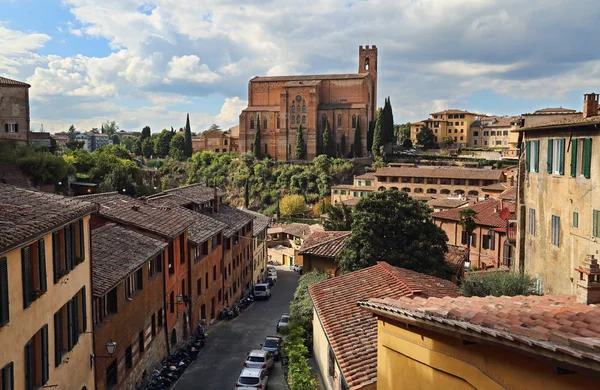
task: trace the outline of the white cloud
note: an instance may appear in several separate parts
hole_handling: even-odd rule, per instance
[[[0,72],[6,72],[14,75],[18,74],[20,69],[25,65],[24,63],[30,64],[36,61],[40,57],[33,52],[42,47],[51,37],[45,34],[33,33],[28,34],[23,32],[6,28],[0,22]]]
[[[247,107],[247,101],[243,100],[236,96],[237,97],[231,97],[226,98],[224,104],[223,104],[219,113],[216,117],[216,123],[222,124],[224,126],[232,126],[238,123],[240,113],[243,109]]]
[[[511,64],[501,64],[481,63],[469,62],[458,60],[454,61],[442,61],[429,66],[429,70],[433,72],[451,76],[466,77],[480,76],[490,74],[505,73],[520,69],[528,65],[526,62],[518,62]]]
[[[212,83],[221,79],[221,76],[214,72],[205,64],[200,64],[200,58],[195,55],[187,55],[182,57],[174,56],[168,64],[169,70],[166,77],[172,79],[177,79],[196,82],[199,83]]]

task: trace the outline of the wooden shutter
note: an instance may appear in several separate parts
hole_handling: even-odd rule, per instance
[[[2,368],[1,374],[1,378],[2,382],[0,383],[2,387],[3,390],[14,390],[14,365],[12,361]]]
[[[66,303],[67,311],[67,350],[70,351],[72,350],[74,345],[73,322],[73,317],[74,319],[73,313],[72,300],[71,300]]]
[[[531,167],[531,141],[527,141],[526,144],[526,171],[529,172]]]
[[[79,337],[79,306],[78,304],[79,300],[77,295],[75,295],[72,299],[72,312],[74,317],[73,320],[73,345],[77,344]]]
[[[535,142],[536,158],[534,162],[534,168],[535,172],[539,172],[539,165],[540,147],[540,142],[541,141],[537,140],[533,142]]]
[[[547,161],[547,172],[551,174],[553,173],[553,140],[548,138],[547,143],[548,141]]]
[[[559,173],[560,175],[564,175],[564,169],[565,149],[565,139],[563,138],[559,140]]]
[[[64,228],[64,232],[65,260],[65,268],[66,270],[70,270],[72,269],[71,264],[71,260],[72,252],[71,248],[72,239],[70,231],[71,233],[71,226],[69,225]]]
[[[33,354],[32,341],[30,340],[25,346],[24,351],[25,359],[24,363],[25,373],[25,390],[33,390],[34,386],[34,374],[33,369],[34,371],[33,360]]]
[[[45,246],[45,242],[44,237],[38,241],[38,253],[39,271],[40,289],[47,292],[47,276],[46,269]]]
[[[495,250],[495,233],[491,232],[493,233],[490,236],[490,250]]]
[[[46,384],[48,380],[49,376],[49,369],[48,346],[48,326],[47,324],[42,327],[41,335],[42,353],[42,361],[41,363],[42,367],[41,373],[42,371],[42,385]]]
[[[590,178],[591,158],[591,147],[592,139],[590,138],[585,138],[584,144],[583,155],[584,153],[583,170],[584,176],[589,179]]]
[[[600,221],[599,220],[600,215],[600,211],[596,210],[593,210],[593,235],[594,237],[598,237],[600,236],[599,225]]]
[[[0,258],[0,327],[5,325],[9,322],[10,318],[9,306],[8,283],[8,270],[7,259],[7,257]]]
[[[86,286],[83,286],[82,289],[82,298],[81,296],[82,302],[82,332],[86,332],[87,330],[87,309],[86,290]]]
[[[61,309],[54,314],[54,347],[55,367],[57,367],[61,364],[62,356],[62,330]]]
[[[76,251],[75,247],[76,243],[75,236],[75,225],[71,223],[69,231],[70,235],[70,246],[71,244],[70,251],[70,266],[69,270],[71,270],[75,268],[75,261]]]
[[[84,227],[84,221],[85,220],[81,219],[78,224],[79,228],[79,249],[80,257],[85,260],[85,248]]]
[[[576,177],[577,167],[577,157],[578,149],[577,151],[578,146],[577,139],[572,139],[571,150],[571,157],[570,176],[572,177]]]
[[[30,252],[29,247],[25,247],[21,249],[22,267],[23,298],[24,308],[28,308],[31,303],[32,290],[31,281],[31,273]]]

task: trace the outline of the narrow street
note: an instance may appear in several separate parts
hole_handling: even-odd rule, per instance
[[[206,345],[198,358],[186,371],[176,384],[175,390],[209,390],[234,389],[236,381],[242,368],[247,353],[253,349],[260,349],[260,345],[268,335],[276,335],[276,324],[281,315],[288,312],[289,304],[293,297],[299,276],[296,272],[290,271],[286,265],[278,268],[278,282],[272,289],[272,298],[267,301],[257,301],[238,317],[230,321],[220,321],[208,329],[209,336]],[[269,379],[268,388],[272,390],[280,390],[287,389],[283,376],[280,362],[276,362]]]

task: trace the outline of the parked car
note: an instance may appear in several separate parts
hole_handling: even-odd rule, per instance
[[[297,273],[302,274],[303,265],[295,265],[294,267],[294,271],[299,272]]]
[[[245,388],[256,389],[256,388],[263,389],[267,389],[268,377],[268,373],[266,369],[250,368],[244,368],[241,372],[236,384],[235,389],[238,390]]]
[[[293,270],[297,272],[298,271],[298,267],[302,266],[298,264],[294,264],[293,266]]]
[[[268,285],[271,287],[275,285],[276,280],[272,279],[274,278],[268,277],[267,280]]]
[[[289,322],[289,318],[290,318],[288,314],[285,314],[281,316],[277,324],[277,325],[276,329],[278,333],[282,327],[287,327]]]
[[[274,356],[274,360],[277,361],[279,360],[283,346],[283,338],[279,336],[267,336],[265,340],[261,345],[261,349],[265,351],[271,352]]]
[[[254,285],[253,294],[255,299],[264,299],[268,300],[271,296],[271,292],[270,287],[268,283],[262,283]]]
[[[271,272],[275,272],[276,274],[276,268],[274,266],[270,265],[266,267],[268,268],[267,269],[269,273]]]
[[[247,356],[244,363],[244,367],[251,368],[265,369],[270,371],[273,367],[274,363],[274,357],[272,353],[268,351],[260,350],[252,350]]]
[[[270,278],[272,278],[276,283],[277,281],[277,272],[273,272],[269,271],[268,276]]]

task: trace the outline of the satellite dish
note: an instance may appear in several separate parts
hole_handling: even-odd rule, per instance
[[[508,220],[508,217],[509,219],[511,213],[508,208],[507,209],[506,207],[501,210],[499,215],[502,220]]]

